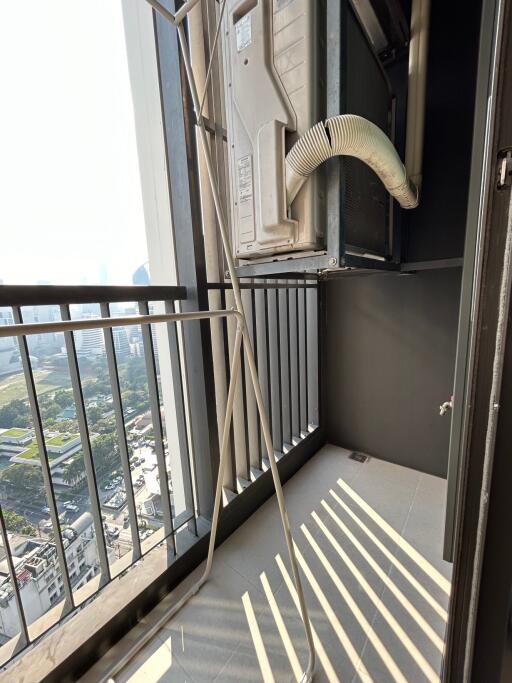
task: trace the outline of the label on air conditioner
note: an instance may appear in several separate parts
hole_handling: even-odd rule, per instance
[[[236,35],[237,51],[240,52],[251,44],[252,40],[251,17],[251,13],[249,12],[236,23],[235,27]]]
[[[237,163],[238,189],[238,199],[240,203],[252,199],[253,191],[253,181],[252,158],[250,154],[239,159]]]

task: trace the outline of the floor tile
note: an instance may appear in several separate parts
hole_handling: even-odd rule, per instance
[[[131,663],[116,676],[116,683],[161,683],[194,683],[191,677],[186,674],[173,655],[171,637],[156,636]]]
[[[217,557],[210,578],[201,589],[162,630],[171,635],[173,654],[186,672],[190,674],[195,683],[213,681],[240,643],[249,643],[250,635],[242,602],[243,596],[250,590],[254,610],[257,614],[261,610],[263,603],[262,593],[256,590],[247,580]]]
[[[445,481],[372,458],[363,464],[348,459],[349,451],[327,445],[290,480],[284,489],[306,601],[314,632],[317,661],[315,683],[375,682],[419,683],[439,680],[445,631],[451,565],[442,561]],[[117,679],[123,683],[128,681],[194,683],[289,683],[299,680],[309,654],[276,501],[273,497],[216,551],[211,579],[165,627]],[[143,621],[150,625],[201,574],[201,566]]]

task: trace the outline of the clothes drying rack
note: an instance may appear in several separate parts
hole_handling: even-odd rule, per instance
[[[208,579],[212,567],[216,535],[222,499],[222,482],[227,460],[230,427],[239,368],[242,343],[244,348],[261,423],[261,427],[268,456],[287,547],[309,650],[308,662],[301,679],[301,683],[310,683],[313,679],[315,656],[312,632],[300,576],[281,482],[274,453],[270,427],[262,395],[252,346],[247,325],[225,217],[221,203],[219,189],[213,167],[203,113],[203,109],[225,8],[226,0],[222,0],[202,96],[200,101],[192,68],[183,19],[201,0],[188,0],[174,15],[157,0],[146,0],[153,8],[176,28],[185,71],[205,160],[208,177],[235,302],[235,309],[227,311],[214,311],[188,314],[186,319],[193,319],[234,315],[237,322],[232,358],[231,371],[222,436],[219,465],[206,566],[201,577],[130,649],[109,671],[104,680],[108,681],[133,658],[158,630],[184,606],[200,589]],[[184,319],[182,314],[164,316],[167,320]]]

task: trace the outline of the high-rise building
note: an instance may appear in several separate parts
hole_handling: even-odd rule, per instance
[[[14,337],[7,337],[5,338],[0,338],[0,377],[6,375],[12,374],[21,370],[21,362],[17,344]],[[13,319],[11,311],[7,309],[0,309],[0,325],[8,325],[13,324]]]
[[[105,348],[103,331],[100,329],[87,329],[81,330],[77,333],[77,355],[84,357],[88,357],[92,358],[100,356],[105,353]]]
[[[120,360],[129,357],[131,354],[130,345],[126,329],[123,327],[113,328],[113,336],[114,346],[116,354],[117,359]]]

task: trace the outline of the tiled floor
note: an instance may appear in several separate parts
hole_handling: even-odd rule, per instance
[[[450,586],[450,565],[441,560],[445,488],[445,481],[371,458],[365,465],[348,459],[348,451],[327,445],[286,485],[285,492],[316,642],[317,662],[315,682],[396,681],[416,683],[439,680]],[[270,500],[217,550],[211,580],[203,588],[115,680],[119,683],[207,683],[291,682],[300,679],[301,669],[308,657],[275,499]],[[154,611],[160,612],[172,595]]]

